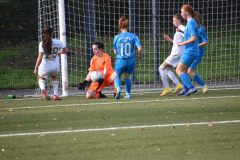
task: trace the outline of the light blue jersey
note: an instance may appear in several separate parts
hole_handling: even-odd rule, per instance
[[[138,38],[134,33],[126,32],[121,32],[121,33],[117,35],[114,37],[113,46],[117,51],[117,56],[116,58],[126,59],[130,58],[135,57],[135,47],[137,47],[141,46],[141,44]]]
[[[185,45],[185,49],[184,54],[186,54],[190,56],[198,56],[199,54],[199,49],[198,45],[199,43],[199,39],[198,26],[196,22],[192,17],[191,19],[189,19],[187,23],[186,28],[184,31],[184,41],[185,41],[189,40],[191,36],[196,36],[196,40],[192,43]]]
[[[199,43],[206,42],[208,42],[208,38],[206,34],[205,28],[204,28],[202,24],[198,30],[199,34]],[[199,55],[201,58],[204,54],[204,46],[200,46],[199,49]]]

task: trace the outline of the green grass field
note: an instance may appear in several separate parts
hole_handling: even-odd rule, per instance
[[[66,97],[61,101],[47,101],[43,99],[32,99],[0,100],[0,160],[20,159],[18,160],[54,160],[78,159],[89,160],[147,160],[145,159],[154,160],[164,159],[177,160],[239,160],[240,154],[240,89],[230,89],[228,90],[211,90],[206,94],[199,93],[186,97],[176,97],[172,95],[164,97],[159,97],[159,93],[143,93],[134,95],[134,99],[115,101],[110,94],[108,99],[91,100],[87,100],[82,96],[70,97]]]

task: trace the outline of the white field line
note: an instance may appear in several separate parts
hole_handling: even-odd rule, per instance
[[[16,99],[1,99],[0,102],[9,101],[23,101],[30,100],[39,99],[43,99],[43,98],[39,96],[40,97],[31,97]],[[150,91],[144,91],[134,92],[131,94],[135,95],[148,94],[156,93],[159,93],[163,90],[161,89],[154,89]],[[209,88],[209,91],[213,90],[211,91],[227,90],[239,90],[240,88]],[[79,97],[84,97],[87,95],[83,94],[75,94],[77,95],[72,95],[70,96]],[[113,95],[108,93],[105,95],[109,95],[111,96]],[[33,95],[28,95],[31,96]]]
[[[0,108],[1,109],[12,109],[16,110],[23,109],[35,109],[46,108],[63,107],[83,106],[101,105],[105,105],[120,104],[125,104],[140,103],[144,103],[159,102],[163,102],[180,101],[198,100],[213,99],[222,99],[235,98],[239,98],[240,96],[240,95],[238,96],[228,96],[210,97],[205,97],[185,98],[181,98],[163,99],[145,100],[141,100],[133,101],[135,100],[125,101],[121,101],[105,102],[89,103],[85,103],[69,104],[65,104],[59,105],[61,104],[54,105],[38,106],[34,106],[16,107],[8,107]]]
[[[72,133],[83,132],[89,132],[106,131],[123,130],[131,129],[154,128],[172,127],[181,126],[190,126],[205,125],[222,124],[236,123],[240,123],[240,120],[230,120],[226,121],[222,121],[204,122],[186,123],[165,124],[151,125],[130,126],[117,127],[103,128],[101,128],[86,129],[70,130],[55,131],[43,132],[35,132],[23,133],[5,134],[0,134],[0,138],[5,137],[10,137],[27,136],[41,135],[56,134]]]

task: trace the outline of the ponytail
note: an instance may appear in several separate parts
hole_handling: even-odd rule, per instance
[[[46,55],[46,58],[48,58],[48,55],[51,54],[52,48],[52,34],[53,30],[52,28],[48,26],[49,27],[45,27],[43,30],[43,48]]]
[[[200,24],[200,20],[199,13],[196,11],[194,11],[192,16],[195,20],[197,23],[199,29],[201,22]]]
[[[121,29],[128,29],[129,24],[128,20],[125,16],[121,16],[119,20],[119,24],[118,27],[120,33],[121,31]]]

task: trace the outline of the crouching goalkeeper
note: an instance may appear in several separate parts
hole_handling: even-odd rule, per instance
[[[106,94],[105,96],[101,91],[104,87],[109,86],[114,84],[114,78],[116,77],[116,73],[114,71],[112,67],[111,60],[111,58],[107,53],[103,52],[104,46],[102,43],[98,42],[94,42],[92,45],[94,56],[92,57],[89,69],[89,73],[87,74],[86,78],[83,82],[78,85],[79,90],[85,90],[86,87],[89,83],[90,85],[86,94],[86,98],[90,99],[101,98],[106,98]],[[91,80],[91,73],[94,71],[100,72],[102,76],[98,79],[94,80]]]

